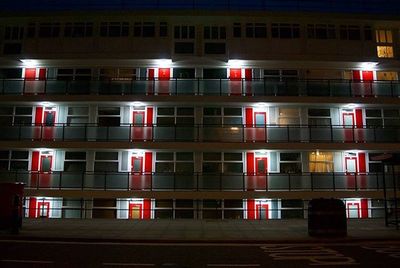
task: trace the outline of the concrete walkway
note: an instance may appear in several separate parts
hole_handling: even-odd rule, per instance
[[[93,219],[89,220],[69,219],[24,219],[23,228],[18,235],[11,235],[4,231],[0,232],[0,239],[22,239],[45,240],[103,241],[150,242],[242,242],[246,243],[259,242],[312,242],[326,240],[337,242],[342,241],[400,239],[400,231],[396,231],[394,227],[386,228],[382,219],[348,220],[348,236],[344,238],[333,238],[327,239],[315,238],[308,236],[307,225],[307,220],[285,220],[255,221],[233,220],[153,220],[145,221]]]

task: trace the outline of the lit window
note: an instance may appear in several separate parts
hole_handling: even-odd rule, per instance
[[[377,53],[378,58],[392,58],[394,57],[393,46],[393,38],[392,31],[390,30],[376,30]]]
[[[333,153],[331,152],[312,152],[310,153],[309,154],[309,171],[312,172],[333,172]]]
[[[394,57],[393,48],[392,46],[377,46],[377,54],[379,58],[392,58]]]

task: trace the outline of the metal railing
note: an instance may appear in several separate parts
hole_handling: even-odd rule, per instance
[[[370,191],[383,190],[383,173],[377,173],[270,173],[262,175],[243,173],[161,173],[155,172],[143,173],[121,172],[74,172],[60,171],[48,172],[26,171],[0,171],[0,182],[24,182],[27,189],[53,189],[60,190],[65,189],[88,190],[146,191],[237,191],[241,192],[252,191]],[[386,188],[393,188],[395,184],[399,190],[400,183],[394,184],[392,174],[385,174]]]
[[[244,79],[205,79],[201,78],[191,79],[181,79],[173,78],[169,80],[159,79],[138,78],[138,80],[111,79],[107,80],[36,80],[14,79],[4,79],[0,80],[0,94],[5,95],[30,95],[35,94],[58,95],[163,95],[193,96],[195,95],[204,96],[298,96],[343,97],[400,97],[400,81],[386,81],[322,80],[313,79],[303,80],[291,80],[279,81],[261,78],[254,78],[250,80]]]
[[[290,142],[297,143],[304,142],[327,143],[393,143],[400,142],[400,127],[396,126],[378,127],[361,126],[363,127],[336,125],[321,126],[309,125],[194,125],[145,125],[123,124],[116,126],[102,126],[95,124],[57,124],[50,126],[43,124],[0,126],[0,141],[77,141],[126,142],[218,142],[241,143],[252,142],[273,143]]]

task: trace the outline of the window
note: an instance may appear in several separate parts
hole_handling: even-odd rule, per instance
[[[179,173],[192,174],[194,171],[194,157],[192,152],[156,152],[155,168],[157,173],[174,173],[172,172]]]
[[[22,46],[21,43],[4,43],[3,46],[3,54],[6,55],[10,55],[21,54],[22,50]]]
[[[155,35],[155,23],[153,22],[135,22],[134,25],[134,36],[137,37],[154,37]]]
[[[312,126],[329,126],[331,125],[330,110],[331,109],[308,109],[308,124]]]
[[[301,38],[300,37],[300,25],[298,24],[277,23],[273,23],[271,26],[271,32],[272,38],[289,39]]]
[[[242,110],[241,108],[231,107],[227,107],[223,108],[219,107],[206,107],[204,108],[203,109],[203,124],[208,125],[242,125]]]
[[[118,152],[95,152],[95,156],[94,171],[97,172],[118,172]]]
[[[64,36],[67,37],[89,37],[93,36],[93,23],[91,22],[77,22],[75,23],[66,23],[64,29]]]
[[[307,27],[307,34],[308,38],[313,39],[336,39],[336,32],[335,25],[328,24],[308,24]]]
[[[366,125],[369,127],[385,127],[396,126],[400,126],[400,114],[398,109],[366,109]]]
[[[241,23],[234,23],[233,26],[233,37],[236,38],[240,38],[242,35]]]
[[[246,23],[246,37],[249,38],[266,38],[267,36],[267,28],[265,23]]]
[[[60,23],[40,23],[39,26],[39,37],[42,38],[52,38],[59,37],[60,31]]]
[[[136,80],[136,68],[111,68],[107,69],[100,69],[100,79],[103,80]]]
[[[318,152],[310,152],[309,155],[309,171],[312,172],[333,172],[333,153],[331,152],[320,152],[316,151]]]
[[[301,154],[299,153],[280,153],[280,172],[283,173],[300,173],[302,172],[301,159]]]
[[[24,171],[28,171],[29,169],[29,152],[27,151],[14,151],[2,150],[4,151],[0,151],[0,170]]]
[[[207,54],[225,54],[226,52],[226,44],[224,43],[205,43],[204,49],[204,53]]]
[[[340,39],[343,40],[361,40],[361,33],[360,26],[352,25],[340,25]]]
[[[29,23],[27,27],[27,38],[35,38],[36,34],[36,23]]]
[[[158,107],[157,110],[157,125],[193,125],[194,123],[194,108],[192,107]]]
[[[86,152],[65,152],[64,171],[69,172],[84,172],[86,169]]]
[[[177,39],[194,39],[195,37],[195,26],[181,25],[183,26],[175,26],[174,29],[174,38]]]
[[[372,160],[373,158],[382,154],[383,153],[368,153],[368,160],[369,172],[372,173],[378,173],[382,172],[382,163],[383,162],[379,161]]]
[[[67,116],[67,125],[80,124],[84,124],[88,123],[89,118],[88,113],[89,115],[89,111],[88,107],[68,107]]]
[[[392,31],[390,30],[376,30],[377,53],[377,54],[379,58],[392,58],[394,57],[393,42],[393,38]]]
[[[6,26],[4,30],[4,40],[22,40],[24,36],[24,27],[20,26]]]
[[[192,42],[175,42],[175,48],[174,50],[175,54],[193,54],[194,52],[194,43]]]
[[[99,126],[119,126],[120,124],[120,107],[98,107],[98,122]]]
[[[299,109],[297,108],[279,108],[279,120],[278,118],[279,125],[300,125],[300,118]]]
[[[168,26],[167,22],[160,22],[159,27],[159,36],[162,37],[167,37],[168,35]]]
[[[266,80],[279,81],[297,80],[298,78],[298,71],[296,70],[264,70],[264,77]]]
[[[79,81],[86,80],[91,80],[91,69],[57,69],[57,80],[81,80]]]
[[[371,26],[364,26],[364,40],[369,41],[371,41],[373,39],[372,28]]]
[[[243,164],[242,153],[229,153],[211,152],[209,153],[203,153],[203,160],[202,169],[203,173],[243,173]]]
[[[100,27],[100,36],[103,37],[124,37],[129,36],[129,23],[127,22],[101,22]]]
[[[32,107],[20,106],[22,107],[15,107],[10,106],[6,107],[1,107],[0,110],[0,124],[9,126],[12,125],[31,125],[32,123]]]
[[[204,29],[204,39],[210,39],[214,40],[219,39],[226,39],[226,27],[224,26],[219,26],[221,27],[215,26],[205,26]]]

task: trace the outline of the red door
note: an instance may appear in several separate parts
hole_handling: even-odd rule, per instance
[[[268,185],[267,180],[268,182],[268,176],[267,178],[268,170],[268,164],[267,157],[256,157],[255,160],[255,166],[256,180],[256,184],[255,189],[258,190],[266,190]]]
[[[53,140],[54,138],[54,132],[56,113],[56,112],[52,110],[50,111],[46,111],[44,112],[43,129],[43,134],[42,138],[45,140]]]
[[[43,81],[46,80],[46,75],[47,77],[46,73],[46,69],[44,68],[40,68],[39,71],[39,80]]]
[[[36,68],[26,68],[25,71],[25,80],[35,80],[36,78]]]
[[[229,94],[232,95],[241,95],[242,93],[241,71],[241,69],[237,68],[239,69],[230,69],[230,74],[229,79],[230,77],[229,86]]]
[[[169,89],[170,84],[169,79],[170,81],[170,68],[159,68],[158,71],[158,82],[156,82],[156,92],[160,95],[169,95],[170,93],[170,87]]]
[[[40,163],[39,182],[39,187],[44,188],[49,188],[51,185],[51,181],[52,161],[52,156],[48,155],[41,155],[40,159]]]
[[[129,203],[129,219],[142,219],[142,204],[133,203]]]
[[[50,202],[46,201],[39,201],[37,204],[37,212],[36,217],[39,217],[48,218],[49,216]]]
[[[256,219],[269,219],[269,205],[267,204],[257,204],[256,207]]]
[[[371,81],[375,80],[373,78],[373,71],[362,71],[362,80],[365,81]]]
[[[170,80],[170,68],[159,68],[159,73],[158,77],[160,81],[163,81]]]
[[[252,73],[252,69],[248,68],[245,69],[245,74],[244,91],[246,96],[251,96],[253,94],[252,89],[252,79],[253,81]]]
[[[232,81],[237,80],[241,80],[241,69],[237,68],[239,69],[230,69],[230,80]]]
[[[354,140],[354,131],[355,121],[355,117],[353,112],[343,112],[342,115],[343,124],[344,132],[344,141],[347,142],[353,142]]]
[[[144,133],[145,133],[144,129],[146,128],[144,122],[145,124],[145,112],[143,111],[133,111],[132,122],[132,138],[131,136],[132,141],[138,140],[142,141],[145,140]]]

